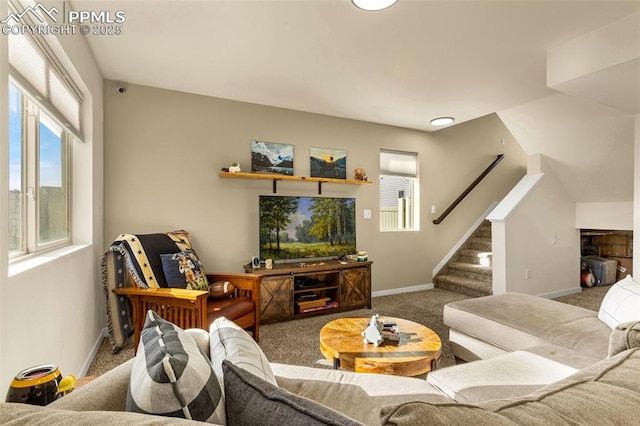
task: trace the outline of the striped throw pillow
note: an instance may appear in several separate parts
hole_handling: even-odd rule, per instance
[[[264,353],[249,333],[231,321],[224,317],[220,317],[213,322],[210,327],[210,356],[213,368],[224,392],[224,382],[222,364],[223,360],[228,360],[237,366],[272,384],[278,386],[269,362]]]
[[[133,367],[126,402],[126,411],[182,418],[225,425],[224,400],[219,382],[208,359],[198,347],[193,337],[175,325],[161,318],[154,311],[148,311]]]

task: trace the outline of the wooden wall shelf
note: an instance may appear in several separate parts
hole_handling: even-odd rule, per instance
[[[304,182],[311,182],[318,183],[318,194],[321,194],[322,186],[323,183],[361,185],[374,183],[371,181],[363,181],[352,179],[341,179],[325,178],[311,177],[269,174],[253,173],[246,173],[240,172],[236,173],[226,172],[220,172],[219,175],[222,178],[253,179],[272,180],[273,186],[273,194],[277,193],[277,181],[282,180]]]

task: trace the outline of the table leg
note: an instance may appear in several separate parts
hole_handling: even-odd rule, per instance
[[[337,370],[340,369],[340,361],[339,357],[334,357],[333,362],[333,369]]]

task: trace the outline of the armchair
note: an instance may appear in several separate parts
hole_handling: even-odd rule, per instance
[[[224,316],[245,329],[251,329],[254,340],[259,341],[259,291],[261,277],[255,274],[241,273],[205,274],[191,246],[187,231],[172,231],[174,232],[142,235],[121,234],[103,255],[103,284],[107,305],[109,332],[114,352],[121,350],[130,334],[134,334],[134,351],[138,345],[146,311],[151,310],[182,328],[200,328],[208,330],[209,326],[216,318]],[[209,295],[209,284],[226,280],[235,287],[231,294],[216,298]],[[181,265],[172,269],[167,257],[175,259],[175,254],[191,253],[191,269],[184,272]],[[186,280],[180,287],[176,287],[176,274]],[[178,268],[184,276],[177,272]]]

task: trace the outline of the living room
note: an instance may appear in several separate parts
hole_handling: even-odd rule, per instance
[[[85,125],[85,143],[74,146],[73,247],[18,263],[0,260],[0,323],[0,382],[5,388],[17,372],[28,366],[55,361],[64,372],[79,374],[85,371],[105,328],[104,298],[100,284],[100,256],[113,239],[122,232],[145,233],[187,228],[208,271],[237,271],[257,253],[257,195],[272,193],[269,181],[219,179],[218,172],[235,161],[249,171],[251,139],[294,144],[296,175],[307,175],[309,147],[328,147],[348,151],[348,170],[363,167],[374,180],[378,174],[380,148],[417,152],[420,158],[420,230],[416,232],[380,233],[377,220],[378,190],[376,186],[323,185],[323,194],[356,197],[358,214],[358,249],[367,251],[373,263],[373,294],[383,294],[429,285],[434,267],[492,202],[502,199],[525,174],[528,154],[544,153],[553,164],[562,163],[556,150],[578,151],[585,138],[604,140],[606,144],[589,144],[591,150],[617,166],[607,167],[601,161],[590,163],[589,182],[602,182],[602,187],[593,187],[592,198],[576,198],[576,228],[618,228],[619,216],[637,232],[640,224],[633,213],[640,203],[640,170],[632,165],[640,163],[640,119],[630,114],[555,91],[542,99],[535,99],[434,132],[301,111],[184,92],[180,87],[163,88],[127,81],[125,77],[107,75],[84,38],[59,36],[58,46],[86,91],[82,112]],[[439,214],[498,153],[505,153],[505,160],[442,225],[432,225],[431,205]],[[583,171],[558,167],[555,172],[575,198],[577,187],[583,197]],[[314,184],[279,182],[278,194],[315,195],[318,189]],[[619,7],[618,16],[609,16],[574,34],[579,36],[632,13]],[[8,81],[7,37],[2,37],[1,81]],[[0,227],[0,249],[7,250],[7,227]],[[128,10],[127,28],[136,26],[133,8]],[[111,89],[115,83],[126,84],[127,93],[117,93]],[[0,90],[0,105],[6,105],[6,83]],[[566,119],[563,126],[548,126],[550,120]],[[373,219],[363,219],[362,210],[374,211]],[[0,177],[0,188],[8,188],[7,176]],[[548,116],[551,110],[565,114],[558,119]],[[0,16],[8,15],[5,2],[0,5]],[[1,198],[0,210],[7,211],[6,198]],[[7,152],[1,151],[0,161],[7,161]],[[615,181],[620,174],[633,180]],[[79,10],[85,2],[70,2]],[[283,82],[273,81],[275,92]]]

